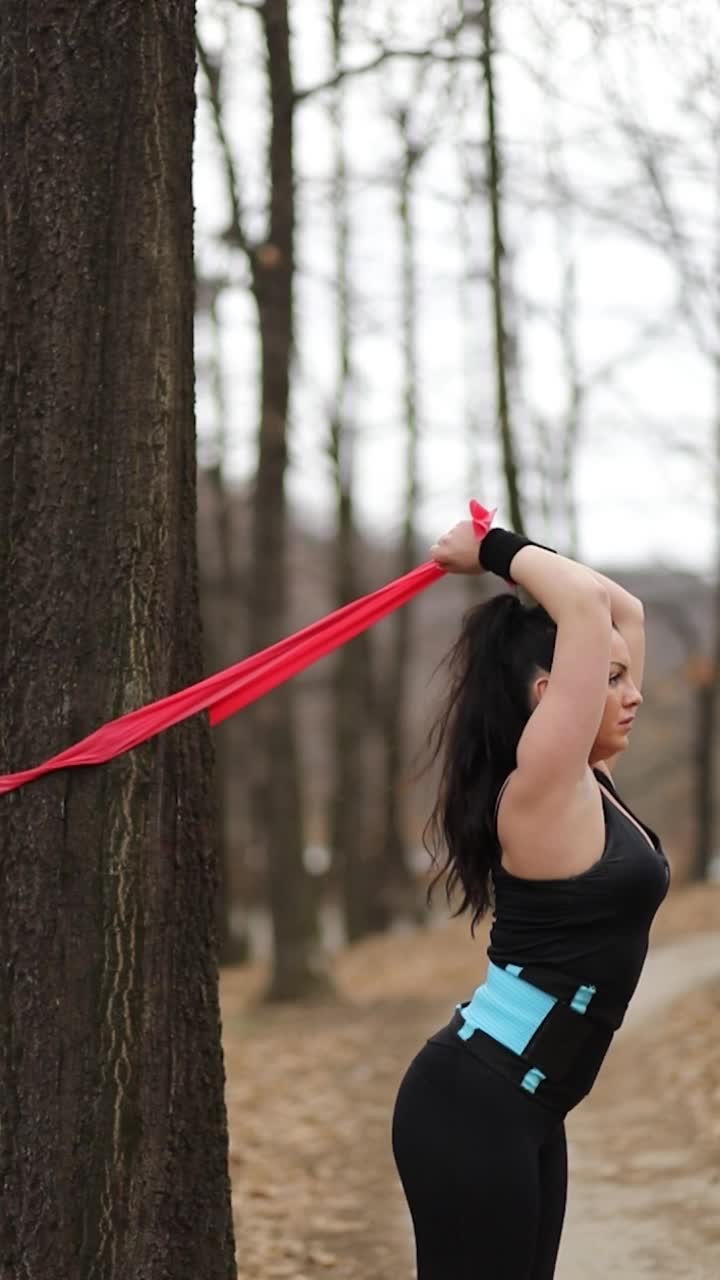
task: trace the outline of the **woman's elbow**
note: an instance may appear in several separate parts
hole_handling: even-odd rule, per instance
[[[643,624],[645,620],[645,612],[642,600],[633,595],[628,594],[627,608],[629,613],[631,613],[634,619]]]

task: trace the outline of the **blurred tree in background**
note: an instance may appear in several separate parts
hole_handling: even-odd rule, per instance
[[[246,567],[281,589],[245,612],[237,595],[237,635],[255,648],[424,559],[428,504],[443,498],[450,522],[462,515],[467,476],[485,498],[503,491],[501,518],[581,557],[588,514],[587,458],[610,435],[621,471],[598,482],[595,503],[632,539],[642,515],[642,488],[629,500],[623,487],[635,443],[650,438],[669,465],[699,459],[695,484],[711,520],[712,503],[702,465],[714,427],[694,427],[695,407],[663,423],[636,402],[636,381],[670,349],[688,361],[688,336],[710,371],[718,349],[711,325],[716,237],[706,210],[716,104],[706,39],[707,3],[664,6],[656,24],[631,7],[540,3],[530,11],[507,0],[364,6],[349,0],[290,5],[288,51],[294,136],[291,193],[276,186],[272,147],[283,86],[262,45],[272,7],[206,1],[198,15],[205,71],[196,190],[201,223],[198,274],[221,277],[228,401],[224,469],[239,530],[269,522],[268,498],[258,507],[264,454],[251,443],[253,404],[264,424],[260,387],[268,331],[239,300],[257,294],[256,270],[272,207],[291,195],[294,212],[292,330],[284,436],[288,450],[282,490],[292,498],[290,579],[284,623],[280,603],[285,578],[279,541],[260,570],[255,542]],[[453,637],[463,605],[481,599],[486,582],[446,583],[296,682],[292,719],[303,743],[302,806],[285,805],[286,835],[271,834],[279,817],[267,791],[255,807],[254,834],[248,841],[229,785],[230,906],[244,896],[263,913],[262,867],[299,903],[309,867],[326,938],[354,937],[397,920],[417,919],[417,850],[424,809],[420,790],[409,785],[435,697],[426,680]],[[620,776],[676,849],[683,875],[707,876],[716,846],[716,624],[707,585],[638,562],[618,575],[649,602],[650,660],[643,721]],[[604,296],[613,282],[621,293],[628,252],[658,284],[650,307],[637,295],[623,312]],[[378,509],[377,491],[388,495],[383,534],[371,531],[367,512]],[[203,213],[211,173],[216,190],[214,218]],[[680,608],[693,635],[681,637],[671,617]],[[286,319],[275,313],[277,367]],[[293,876],[283,866],[295,822]],[[665,97],[662,121],[651,116],[656,90]],[[236,744],[234,772],[248,772]],[[203,119],[213,120],[214,156]],[[275,920],[276,945],[289,925]],[[680,162],[692,153],[690,179]]]
[[[378,892],[383,872],[377,825],[373,820],[372,789],[375,784],[370,756],[376,746],[377,699],[372,662],[372,637],[366,633],[342,647],[336,658],[332,696],[333,771],[327,824],[330,844],[337,867],[339,897],[347,939],[352,942],[387,925],[387,914]],[[334,168],[332,200],[334,224],[336,286],[337,366],[335,394],[329,409],[329,452],[335,488],[336,520],[334,567],[335,604],[340,607],[362,595],[367,577],[361,570],[355,507],[355,481],[357,372],[354,359],[353,330],[355,291],[350,269],[351,238],[350,201],[344,128],[344,86],[341,75],[344,46],[344,0],[330,0],[329,16],[332,39],[332,71],[337,80],[330,103]]]
[[[258,10],[265,46],[269,106],[267,221],[264,237],[254,242],[246,228],[243,199],[222,114],[220,87],[221,55],[213,59],[198,38],[200,60],[210,92],[216,130],[224,154],[232,217],[224,236],[245,255],[249,267],[251,292],[257,308],[260,355],[260,393],[257,472],[255,476],[250,539],[251,554],[247,570],[248,606],[247,639],[252,652],[265,648],[291,629],[288,608],[289,591],[285,486],[289,394],[293,352],[295,244],[294,97],[286,0],[267,0]],[[329,983],[321,967],[314,897],[303,864],[304,840],[303,806],[295,708],[295,685],[289,682],[255,705],[249,713],[254,732],[242,765],[250,780],[249,793],[254,842],[263,855],[273,930],[273,974],[268,994],[271,999],[291,999],[324,991]]]

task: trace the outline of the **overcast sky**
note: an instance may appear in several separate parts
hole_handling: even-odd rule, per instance
[[[632,6],[633,22],[624,19],[625,5],[592,4],[595,29],[571,16],[563,0],[505,1],[499,35],[498,90],[506,169],[506,239],[510,256],[520,374],[514,409],[523,458],[532,461],[540,451],[539,418],[550,431],[565,411],[567,392],[556,321],[563,261],[571,254],[577,276],[577,345],[582,375],[594,383],[585,408],[577,482],[582,557],[595,564],[664,563],[709,571],[713,547],[713,385],[711,282],[720,180],[711,122],[716,92],[706,50],[720,48],[720,6],[700,1]],[[434,138],[418,172],[416,201],[422,450],[420,525],[429,540],[465,513],[469,471],[468,430],[482,479],[476,497],[505,511],[493,431],[494,397],[487,289],[479,278],[487,266],[487,211],[481,199],[465,203],[467,245],[462,247],[463,162],[477,168],[483,101],[475,67],[453,68],[455,101],[450,101],[446,66],[417,83],[417,63],[349,80],[345,96],[347,157],[352,177],[352,264],[355,298],[355,377],[348,408],[358,436],[357,498],[364,523],[394,532],[402,522],[403,456],[400,346],[400,247],[391,177],[399,170],[399,139],[389,114],[393,103],[409,102],[416,136]],[[324,444],[336,370],[333,223],[326,197],[333,161],[326,95],[298,107],[298,357],[293,408],[289,493],[317,521],[332,521],[332,494]],[[257,423],[257,327],[241,264],[216,246],[228,212],[217,151],[201,82],[196,151],[196,236],[201,269],[229,269],[238,286],[225,292],[220,307],[229,429],[228,476],[241,481],[253,472]],[[249,11],[200,0],[200,30],[210,48],[230,37],[224,94],[253,235],[263,235],[264,91],[259,23]],[[632,142],[613,121],[614,115],[663,135],[663,168],[680,222],[680,244],[699,285],[693,292],[696,332],[677,315],[678,275],[651,241],[659,229],[653,196]],[[352,39],[346,59],[358,65],[374,48],[363,27],[406,47],[420,47],[450,7],[432,0],[352,2],[348,10]],[[297,0],[292,9],[296,85],[313,84],[330,71],[325,0]],[[552,154],[557,175],[588,208],[561,221],[546,209],[548,155]],[[563,530],[543,526],[531,467],[524,483],[531,509],[530,533],[562,540]],[[198,389],[198,426],[202,443],[213,431],[212,409],[201,376]],[[198,326],[199,365],[207,351],[207,332]],[[462,326],[462,306],[472,314],[471,332]],[[611,14],[609,35],[597,16]],[[629,227],[611,225],[606,209]],[[596,376],[615,365],[611,379]]]

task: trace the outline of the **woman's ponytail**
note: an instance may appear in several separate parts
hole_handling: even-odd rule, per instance
[[[503,783],[516,766],[517,746],[530,714],[530,683],[537,669],[550,671],[555,641],[555,623],[540,606],[525,607],[514,593],[502,593],[466,613],[460,636],[445,660],[451,679],[447,702],[430,735],[431,761],[442,758],[442,772],[437,800],[424,832],[424,844],[438,870],[428,890],[428,899],[438,881],[445,875],[448,903],[457,888],[462,895],[456,916],[471,907],[473,929],[492,902],[490,871],[499,853],[494,817],[497,797]]]

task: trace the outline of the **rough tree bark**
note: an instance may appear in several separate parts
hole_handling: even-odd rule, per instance
[[[3,770],[23,767],[54,753],[108,719],[200,678],[201,648],[196,579],[192,324],[192,228],[191,161],[194,105],[193,2],[156,3],[7,0],[0,14],[0,160],[3,176],[0,236],[0,570],[5,606],[0,612],[0,759]],[[235,1275],[214,933],[217,872],[210,799],[211,751],[205,725],[197,718],[106,766],[54,774],[4,798],[0,826],[0,1272],[3,1279],[228,1280]]]

